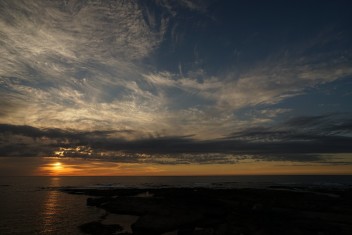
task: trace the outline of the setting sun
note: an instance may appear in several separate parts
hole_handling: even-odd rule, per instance
[[[57,175],[61,173],[63,169],[63,164],[60,162],[55,162],[51,164],[49,164],[49,167],[48,167],[51,172],[51,174]]]
[[[62,164],[60,162],[56,162],[52,164],[54,168],[55,167],[57,169],[61,169],[62,168]]]

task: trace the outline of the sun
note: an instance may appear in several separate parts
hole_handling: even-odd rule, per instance
[[[53,169],[57,170],[61,170],[63,167],[61,162],[54,162],[56,163],[52,163],[52,165]]]

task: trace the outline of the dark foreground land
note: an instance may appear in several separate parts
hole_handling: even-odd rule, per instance
[[[118,225],[109,225],[103,224],[99,221],[95,221],[80,226],[81,231],[88,234],[113,234],[158,235],[166,233],[182,235],[229,235],[234,234],[238,235],[257,234],[308,234],[327,235],[352,234],[352,189],[316,189],[307,191],[306,189],[278,188],[266,189],[237,189],[175,188],[149,189],[62,189],[68,193],[95,196],[87,199],[87,205],[105,209],[108,213],[134,215],[140,216],[132,225],[132,233],[118,233],[123,229]]]

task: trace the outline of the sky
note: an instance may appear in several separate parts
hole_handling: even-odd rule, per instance
[[[2,0],[0,7],[0,175],[201,175],[242,174],[352,174],[352,26],[351,1],[305,0],[274,1],[236,0],[64,0]]]

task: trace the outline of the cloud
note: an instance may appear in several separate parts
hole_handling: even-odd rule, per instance
[[[351,75],[350,58],[345,56],[336,57],[337,52],[328,55],[323,53],[316,56],[305,55],[305,51],[316,47],[316,42],[308,43],[304,50],[287,58],[286,52],[242,69],[223,67],[219,73],[211,73],[207,68],[207,64],[196,62],[205,59],[200,46],[190,45],[196,52],[194,64],[185,67],[175,58],[169,63],[176,63],[180,72],[158,69],[158,52],[166,50],[167,37],[177,37],[176,29],[182,27],[188,13],[207,14],[208,1],[164,1],[147,2],[138,1],[1,1],[0,6],[0,97],[2,104],[0,111],[0,122],[19,127],[24,130],[25,125],[34,129],[32,135],[43,135],[51,141],[60,141],[66,138],[69,142],[75,138],[79,139],[74,144],[88,145],[88,135],[108,139],[104,148],[111,148],[112,156],[117,149],[113,148],[115,141],[110,135],[117,135],[117,145],[125,151],[133,151],[133,142],[140,150],[155,153],[144,145],[152,145],[149,135],[160,141],[173,135],[175,144],[167,148],[186,151],[188,146],[199,148],[208,144],[221,152],[221,145],[243,145],[235,140],[217,145],[216,139],[252,126],[268,124],[290,109],[269,107],[290,97],[302,94],[308,89]],[[30,149],[40,146],[39,142],[27,139],[23,143]],[[242,110],[248,108],[256,109],[246,119],[240,118]],[[12,149],[18,154],[18,150],[9,145],[2,148],[4,154]],[[51,154],[50,146],[45,145],[41,153]],[[13,136],[38,138],[25,133],[18,133]],[[105,138],[103,134],[94,134],[98,129],[110,136]],[[95,149],[101,148],[94,139]],[[124,130],[134,130],[130,134]],[[215,51],[220,45],[214,45]]]
[[[252,71],[241,75],[237,75],[229,73],[225,77],[205,76],[200,81],[195,78],[189,77],[181,77],[175,74],[164,72],[157,74],[151,74],[145,75],[146,80],[157,87],[175,87],[184,91],[199,95],[206,99],[210,99],[215,101],[219,108],[236,110],[244,107],[265,104],[275,104],[289,97],[300,95],[305,92],[305,89],[310,88],[342,78],[352,75],[352,70],[348,64],[349,61],[343,59],[327,66],[324,62],[312,65],[312,61],[306,59],[300,63],[295,65],[290,62],[280,64],[272,62],[268,64],[264,64],[257,68],[252,69]]]
[[[90,1],[86,2],[68,1],[39,1],[34,3],[25,1],[4,1],[2,9],[2,30],[5,35],[6,49],[15,48],[23,53],[24,57],[30,56],[43,57],[57,56],[64,60],[85,58],[88,56],[96,60],[112,58],[137,59],[147,56],[162,39],[164,31],[157,31],[146,24],[143,18],[142,10],[136,1],[116,1],[112,2],[102,1]],[[12,42],[10,46],[7,42]]]
[[[167,23],[165,19],[156,22],[157,26],[147,24],[144,18],[142,6],[135,1],[116,1],[112,2],[102,1],[40,1],[36,2],[20,1],[3,1],[1,5],[0,27],[1,55],[0,59],[2,64],[0,71],[1,97],[4,102],[0,112],[1,121],[5,123],[20,124],[30,124],[39,127],[84,128],[105,129],[109,126],[119,129],[132,126],[141,128],[151,120],[158,120],[155,110],[163,106],[163,99],[142,88],[141,73],[144,69],[138,62],[149,56],[159,45],[163,39]],[[97,108],[101,111],[97,116],[96,112]]]
[[[159,5],[166,9],[173,17],[177,16],[180,10],[184,10],[185,9],[189,11],[205,13],[211,1],[207,0],[181,0],[177,1],[169,0],[156,0],[155,2]]]
[[[338,119],[332,118],[328,116],[298,117],[271,127],[263,127],[251,128],[235,132],[226,138],[207,140],[198,140],[190,136],[170,136],[166,137],[154,136],[136,139],[127,137],[136,133],[132,130],[118,131],[99,131],[85,132],[72,130],[50,129],[41,129],[28,126],[0,125],[0,135],[1,139],[0,156],[50,156],[95,159],[129,163],[185,164],[196,163],[202,164],[217,163],[234,163],[242,159],[299,162],[322,162],[327,164],[332,161],[334,155],[345,154],[352,154],[352,148],[350,144],[352,140],[350,126],[351,120],[344,116]],[[317,123],[311,128],[297,128],[304,126],[304,119]],[[349,158],[340,161],[348,162]],[[327,158],[327,154],[332,155]]]
[[[290,98],[308,93],[312,89],[318,90],[321,85],[351,76],[352,71],[346,58],[330,60],[323,56],[319,58],[310,57],[302,58],[293,58],[284,60],[279,58],[273,58],[267,62],[258,65],[249,71],[240,73],[230,72],[220,75],[210,75],[203,71],[200,76],[192,70],[187,73],[171,73],[166,71],[155,73],[144,74],[145,81],[162,95],[169,104],[178,104],[177,110],[169,109],[175,118],[174,124],[179,120],[183,120],[183,129],[197,128],[200,134],[198,136],[205,136],[212,138],[227,134],[227,129],[241,129],[245,126],[271,122],[283,114],[293,111],[287,108],[273,108],[272,106]],[[240,118],[244,113],[245,109],[253,109],[246,119]],[[196,114],[195,123],[191,120]],[[211,129],[217,125],[218,128]]]

